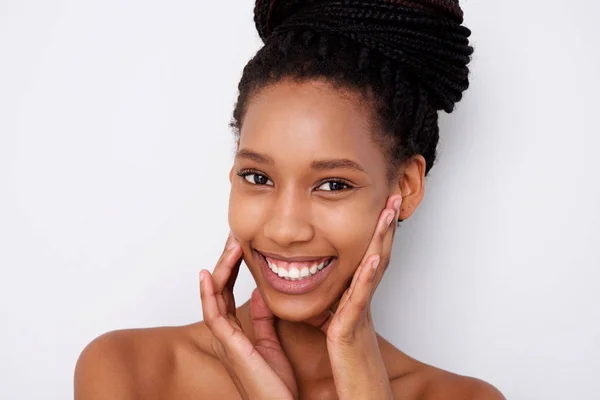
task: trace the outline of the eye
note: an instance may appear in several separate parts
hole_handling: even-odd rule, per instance
[[[237,173],[237,175],[243,178],[251,184],[256,185],[267,185],[270,181],[267,176],[255,170],[244,170]]]
[[[265,174],[253,169],[248,169],[237,172],[237,175],[245,179],[249,183],[253,185],[266,185],[273,186],[273,183]],[[346,189],[347,190],[355,188],[350,184],[343,180],[337,179],[331,179],[321,183],[316,190],[322,191],[335,192],[340,192]]]
[[[318,189],[324,191],[339,192],[345,189],[352,189],[353,187],[344,181],[338,180],[329,180],[327,181],[322,183],[319,187],[319,188],[323,188],[324,186],[324,189]]]

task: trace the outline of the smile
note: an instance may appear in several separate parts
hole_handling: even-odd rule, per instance
[[[266,255],[261,252],[254,250],[260,258],[261,269],[264,277],[271,287],[280,292],[288,294],[302,294],[307,293],[317,288],[324,279],[329,275],[332,265],[338,258],[334,256],[322,257],[296,257],[283,259],[281,258],[275,258],[273,254]]]
[[[265,256],[264,256],[271,271],[276,274],[281,278],[288,280],[301,280],[316,274],[331,263],[333,256],[326,259],[315,262],[289,262]]]

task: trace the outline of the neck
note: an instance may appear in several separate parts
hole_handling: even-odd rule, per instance
[[[332,376],[330,361],[328,357],[326,337],[324,333],[312,326],[302,322],[293,322],[275,318],[275,328],[279,338],[282,348],[290,361],[297,376],[309,380],[331,378]],[[251,318],[250,303],[249,301],[241,305],[237,310],[237,316],[241,324],[244,331],[251,341],[255,341]],[[337,309],[338,303],[336,302],[332,308],[333,313]]]

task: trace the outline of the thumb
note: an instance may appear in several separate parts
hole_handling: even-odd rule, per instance
[[[259,289],[255,289],[252,294],[251,301],[251,315],[254,332],[255,340],[256,341],[254,346],[257,351],[284,382],[289,389],[294,394],[294,398],[298,398],[298,390],[293,371],[288,358],[283,349],[275,328],[275,317],[264,301],[258,290]]]
[[[275,317],[272,312],[265,303],[257,289],[255,289],[252,294],[251,299],[251,317],[256,343],[255,345],[263,356],[268,361],[268,350],[277,350],[281,351],[281,345],[275,329]],[[262,354],[265,349],[267,354]]]

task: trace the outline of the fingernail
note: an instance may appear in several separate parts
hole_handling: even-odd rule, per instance
[[[199,278],[201,283],[204,279],[204,275],[201,270],[200,275],[200,277]]]
[[[387,226],[389,226],[394,218],[395,217],[395,213],[389,213],[387,217],[386,216],[386,220]]]
[[[227,249],[232,249],[236,244],[236,240],[230,232],[230,237],[229,235],[228,240]]]
[[[396,212],[398,212],[401,204],[401,199],[396,199],[393,204],[394,210],[395,208]]]
[[[371,265],[375,272],[379,264],[380,260],[380,256],[378,254],[373,261]]]

